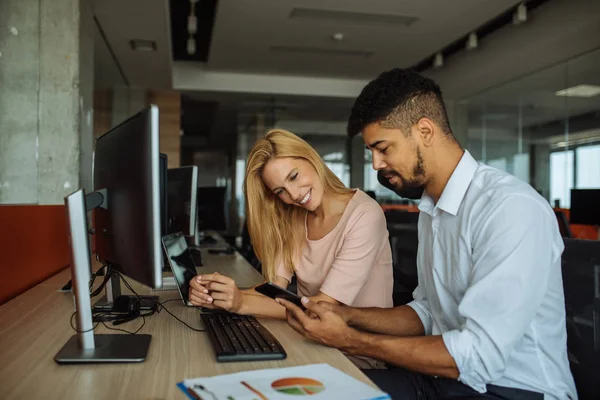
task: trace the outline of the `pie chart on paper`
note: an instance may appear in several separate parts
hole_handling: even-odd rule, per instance
[[[270,386],[276,391],[283,394],[303,396],[312,395],[319,393],[325,390],[325,386],[320,382],[316,380],[308,378],[292,377],[294,378],[285,378],[274,381]]]

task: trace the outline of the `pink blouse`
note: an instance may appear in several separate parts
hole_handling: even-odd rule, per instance
[[[357,190],[348,204],[339,222],[329,233],[319,240],[309,240],[305,232],[306,239],[300,258],[295,264],[295,274],[298,279],[298,295],[314,296],[321,292],[344,304],[359,307],[393,307],[392,292],[393,282],[392,259],[385,217],[380,205],[365,193]],[[277,275],[291,282],[292,275],[280,265]]]

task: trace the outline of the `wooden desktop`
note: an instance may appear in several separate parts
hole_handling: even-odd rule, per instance
[[[327,363],[357,379],[374,386],[372,382],[338,350],[308,341],[298,334],[283,321],[259,319],[283,345],[288,355],[285,361],[217,363],[206,333],[192,331],[164,311],[146,318],[146,324],[140,332],[153,335],[148,356],[145,362],[134,364],[57,365],[53,357],[74,333],[69,322],[74,309],[72,293],[57,292],[70,278],[70,270],[67,269],[41,283],[0,307],[0,399],[40,398],[49,399],[68,399],[72,398],[107,399],[136,398],[159,399],[186,398],[176,385],[182,379],[267,368],[285,367],[318,363]],[[202,249],[204,267],[198,268],[199,273],[216,272],[230,276],[243,288],[262,282],[262,276],[237,253],[230,255],[216,255]],[[179,299],[165,304],[170,311],[193,327],[202,328],[198,310],[184,306],[177,291],[150,290],[128,278],[128,281],[139,294],[154,294],[160,296],[160,300]],[[141,325],[141,319],[117,327],[134,331]],[[95,333],[115,333],[99,325]]]

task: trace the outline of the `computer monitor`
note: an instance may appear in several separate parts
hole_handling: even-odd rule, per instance
[[[167,235],[168,223],[168,183],[167,179],[168,169],[168,157],[165,153],[160,153],[159,167],[160,183],[160,191],[161,229],[161,237]]]
[[[107,208],[98,208],[93,212],[96,232],[96,251],[98,260],[109,266],[114,270],[150,287],[159,289],[162,285],[162,265],[160,188],[160,161],[158,127],[153,119],[158,120],[158,108],[151,108],[134,116],[111,130],[96,140],[94,164],[94,190],[107,190]],[[111,285],[107,287],[107,297],[94,305],[95,308],[111,308],[114,301],[120,294],[120,285],[118,277],[112,277]],[[150,301],[144,308],[152,308],[154,302]]]
[[[65,198],[69,223],[72,258],[71,268],[76,308],[77,332],[55,356],[55,362],[62,363],[140,362],[145,359],[151,339],[150,335],[94,335],[89,287],[91,265],[88,239],[87,212],[94,210],[97,258],[114,270],[153,288],[160,288],[162,284],[162,253],[160,236],[159,112],[157,106],[150,106],[114,128],[97,140],[94,161],[94,192],[84,195],[82,188]],[[106,291],[116,297],[121,288],[114,274]]]
[[[559,228],[560,233],[563,238],[572,238],[573,236],[571,228],[567,218],[565,212],[558,210],[554,210],[556,216]]]
[[[219,231],[224,231],[227,229],[226,210],[226,187],[200,187],[198,190],[198,231],[205,231],[210,230]]]
[[[168,184],[168,234],[180,232],[187,236],[194,236],[196,232],[196,211],[198,179],[198,166],[183,166],[185,167],[173,168],[168,170],[167,180]]]
[[[571,198],[570,221],[571,224],[576,224],[595,225],[600,226],[600,189],[571,189]]]

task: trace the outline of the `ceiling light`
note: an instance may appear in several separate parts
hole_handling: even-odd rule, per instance
[[[587,98],[596,96],[600,94],[600,86],[583,84],[579,85],[558,91],[554,94],[557,96],[574,97],[582,97]]]
[[[440,52],[439,52],[435,54],[433,62],[433,67],[436,68],[440,68],[442,67],[444,62],[443,58],[443,54]]]
[[[472,50],[477,48],[478,46],[478,38],[476,33],[471,33],[468,37],[466,44],[466,49],[468,50]]]
[[[129,42],[132,49],[136,51],[142,51],[151,52],[156,51],[156,43],[155,41],[139,39],[134,39]]]
[[[196,52],[196,45],[195,41],[193,37],[189,37],[187,41],[187,53],[191,55],[195,54]]]
[[[340,32],[336,33],[335,32],[332,36],[332,39],[336,41],[342,41],[344,38],[344,34]]]
[[[189,16],[188,17],[188,25],[187,30],[188,28],[188,33],[192,35],[196,34],[197,30],[197,18],[195,15],[191,15]]]
[[[521,3],[517,8],[514,13],[513,16],[513,24],[517,25],[523,23],[527,21],[527,8],[525,4]]]
[[[197,18],[195,14],[195,7],[198,0],[189,0],[190,4],[190,13],[188,17],[187,30],[189,35],[187,40],[186,47],[187,52],[190,56],[196,53],[196,43],[194,37],[197,31]]]

